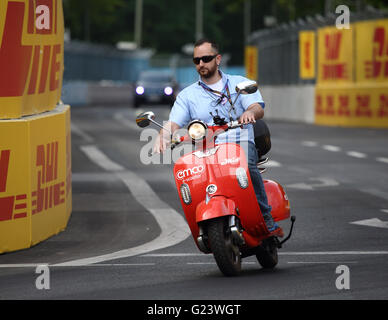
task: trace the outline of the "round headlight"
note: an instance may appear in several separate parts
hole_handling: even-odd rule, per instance
[[[191,122],[188,127],[188,133],[191,138],[195,140],[199,140],[204,138],[206,134],[207,126],[204,122],[198,120],[194,120],[196,121]]]

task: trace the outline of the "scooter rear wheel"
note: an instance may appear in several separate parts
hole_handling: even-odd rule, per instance
[[[256,256],[258,261],[261,266],[266,269],[271,269],[275,267],[278,263],[278,254],[277,245],[275,240],[272,236],[272,238],[265,239],[262,244],[258,249]]]
[[[235,276],[239,274],[241,270],[241,255],[240,251],[238,247],[234,242],[232,235],[228,227],[227,219],[223,218],[217,218],[209,221],[208,226],[208,236],[210,247],[218,267],[222,273],[226,276]]]

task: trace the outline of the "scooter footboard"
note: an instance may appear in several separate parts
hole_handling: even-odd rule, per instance
[[[284,190],[280,184],[274,181],[270,180],[264,180],[264,185],[267,195],[269,205],[271,205],[272,209],[271,214],[275,221],[278,221],[286,219],[290,217],[290,204],[287,195]]]

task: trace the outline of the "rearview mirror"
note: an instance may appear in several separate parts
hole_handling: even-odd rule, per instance
[[[149,111],[139,114],[136,119],[136,123],[138,126],[143,128],[148,126],[152,121],[155,117],[155,115],[152,111]]]
[[[241,94],[251,94],[256,92],[258,88],[258,85],[256,81],[248,80],[246,81],[244,81],[237,84],[236,88],[236,92],[240,93]]]

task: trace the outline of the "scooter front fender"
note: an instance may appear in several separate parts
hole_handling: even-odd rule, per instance
[[[234,201],[223,196],[214,196],[207,204],[204,200],[199,204],[196,210],[196,223],[220,217],[234,215],[238,217],[236,209],[236,205]],[[251,235],[244,231],[243,235],[245,242],[248,247],[255,247],[260,244],[261,240]]]
[[[223,196],[215,196],[214,198],[213,196],[207,204],[205,200],[200,203],[199,204],[196,209],[196,222],[199,223],[199,222],[224,216],[237,215],[236,209],[236,205],[234,201]]]

